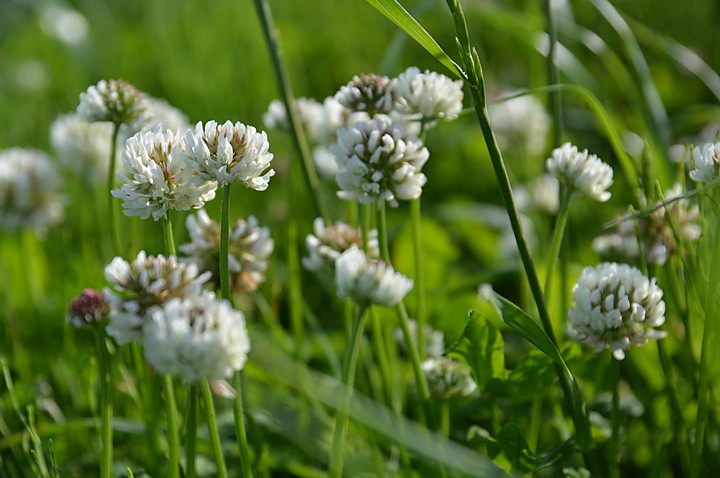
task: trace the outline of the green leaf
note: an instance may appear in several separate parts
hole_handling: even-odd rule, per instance
[[[534,471],[537,466],[536,460],[520,430],[519,426],[514,423],[510,423],[501,429],[494,442],[488,440],[487,447],[488,453],[496,465],[509,472],[514,470],[526,473]]]
[[[431,54],[455,75],[460,78],[464,77],[463,71],[444,51],[435,40],[404,8],[397,0],[366,0],[375,8],[404,31]]]
[[[502,397],[509,398],[520,401],[527,400],[537,397],[537,391],[541,390],[549,384],[554,382],[557,377],[557,373],[553,361],[543,354],[535,352],[527,355],[517,367],[512,370],[505,381],[496,383],[492,391]]]
[[[478,386],[482,391],[494,379],[504,379],[507,374],[504,361],[504,342],[502,336],[496,327],[485,318],[472,311],[468,315],[466,326],[462,336],[452,349],[448,355],[464,362],[471,368],[473,376]]]

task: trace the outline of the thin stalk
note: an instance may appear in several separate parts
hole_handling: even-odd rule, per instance
[[[201,380],[200,383],[201,390],[205,404],[208,430],[217,468],[218,478],[227,478],[227,472],[217,425],[214,403],[211,389],[208,380]]]
[[[167,425],[168,457],[168,464],[167,477],[172,478],[180,478],[180,466],[179,462],[180,452],[180,443],[178,425],[177,409],[172,377],[169,375],[162,375],[162,381],[166,413]]]
[[[100,466],[100,474],[101,478],[109,478],[113,476],[112,468],[113,460],[113,448],[112,419],[113,415],[112,402],[112,381],[110,367],[110,359],[105,339],[105,330],[101,327],[97,327],[95,331],[96,345],[98,359],[100,380],[99,381],[99,396],[101,420],[101,432],[102,452]]]
[[[548,259],[544,290],[545,300],[549,302],[549,298],[552,290],[552,284],[554,276],[555,267],[560,254],[561,247],[568,216],[570,199],[573,192],[571,188],[563,186],[562,188],[560,204],[553,234],[550,253]]]
[[[697,478],[701,471],[708,406],[708,367],[707,362],[713,328],[710,324],[714,315],[717,292],[717,285],[720,281],[720,242],[717,236],[713,242],[713,247],[709,270],[709,276],[703,310],[703,336],[699,369],[698,392],[698,406],[696,424],[695,441],[692,448],[692,455],[691,478]],[[720,235],[720,230],[718,230],[716,236]]]
[[[610,447],[610,478],[620,478],[620,417],[619,394],[620,366],[620,361],[611,356],[611,376],[612,396],[612,402],[611,421],[612,431]]]
[[[390,257],[388,237],[386,213],[386,206],[384,201],[378,210],[377,226],[380,246],[380,251],[382,259],[387,263],[391,263]]]
[[[329,467],[329,474],[331,478],[340,478],[342,474],[344,454],[344,446],[346,437],[349,418],[349,410],[352,397],[357,364],[365,321],[365,316],[366,306],[360,306],[357,316],[353,323],[353,329],[347,349],[343,361],[342,382],[345,386],[342,403],[337,415],[333,435]]]
[[[237,393],[234,403],[234,420],[236,437],[238,441],[239,455],[241,462],[241,476],[244,478],[250,478],[253,476],[250,464],[250,457],[248,445],[244,414],[243,393],[242,379],[241,372],[236,372],[233,379],[233,385]]]
[[[232,302],[229,280],[229,267],[228,263],[229,257],[229,208],[231,183],[222,186],[221,228],[220,237],[219,262],[219,276],[222,298]]]
[[[298,238],[298,228],[295,216],[291,214],[287,226],[287,250],[288,280],[289,305],[290,309],[290,321],[295,344],[294,356],[300,360],[302,357],[302,348],[305,343],[305,326],[303,314],[303,298],[301,286],[301,278],[300,263],[297,240]]]
[[[426,347],[424,330],[426,319],[425,284],[423,266],[423,253],[421,223],[421,197],[410,202],[411,219],[412,227],[414,251],[415,279],[416,313],[415,317],[418,333],[418,346],[420,358],[424,360]]]
[[[172,226],[172,222],[170,218],[168,212],[168,217],[163,220],[163,229],[165,246],[167,254],[172,256],[176,255],[176,251]]]
[[[537,446],[538,446],[542,414],[542,396],[536,395],[532,400],[530,414],[530,423],[527,435],[527,440],[530,450],[537,452]]]
[[[113,131],[111,143],[110,161],[107,178],[108,211],[109,229],[110,229],[114,256],[122,256],[122,251],[114,198],[111,192],[113,188],[116,164],[116,152],[120,126],[119,124],[113,124]]]
[[[549,44],[548,55],[546,56],[547,78],[547,83],[549,87],[559,83],[559,76],[557,66],[555,62],[556,50],[558,42],[558,31],[552,4],[554,0],[544,0],[543,5],[546,18],[546,27],[549,39]],[[562,100],[561,91],[552,91],[549,96],[550,102],[550,109],[553,121],[553,144],[557,146],[562,143],[564,124],[562,113]]]
[[[186,422],[185,449],[186,463],[185,473],[186,478],[196,478],[196,449],[197,427],[197,399],[199,391],[197,385],[193,383],[188,392],[188,408]]]
[[[440,406],[440,432],[443,437],[449,438],[450,432],[450,406],[448,400],[443,400],[439,402]]]
[[[283,54],[278,42],[278,32],[274,24],[268,0],[255,0],[255,6],[258,13],[266,42],[270,51],[276,77],[286,109],[294,145],[302,160],[304,177],[311,192],[315,207],[319,214],[328,221],[329,217],[323,198],[319,180],[308,144],[304,128],[297,112],[294,107],[295,101],[288,75],[285,68]]]

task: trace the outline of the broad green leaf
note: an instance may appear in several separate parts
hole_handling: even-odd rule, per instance
[[[542,389],[549,384],[554,382],[557,377],[556,368],[554,362],[545,355],[537,352],[534,352],[527,355],[517,367],[512,370],[505,381],[495,383],[492,389],[492,393],[497,393],[500,397],[508,398],[520,401],[527,400],[537,397],[537,391]]]
[[[488,320],[471,311],[468,315],[467,324],[462,336],[449,353],[451,357],[456,358],[464,362],[471,368],[475,381],[481,390],[485,388],[492,379],[503,379],[506,375],[504,360],[504,344],[502,336],[496,327]]]
[[[404,8],[397,0],[366,0],[375,8],[404,31],[431,54],[455,75],[460,78],[464,77],[463,71],[444,51],[435,40]]]
[[[509,472],[512,470],[527,473],[534,471],[537,465],[536,460],[520,430],[519,426],[514,423],[510,423],[501,429],[494,441],[488,441],[487,446],[488,453],[496,465]]]

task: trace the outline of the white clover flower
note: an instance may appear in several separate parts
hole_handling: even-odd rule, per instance
[[[144,95],[131,84],[123,80],[101,80],[97,85],[91,86],[84,92],[80,94],[80,102],[76,112],[88,122],[103,121],[114,122],[116,125],[133,123],[138,119],[145,109]]]
[[[234,309],[227,300],[217,300],[211,291],[184,299],[172,298],[161,307],[154,308],[143,326],[144,355],[147,361],[158,373],[176,375],[186,384],[194,383],[204,379],[215,380],[226,378],[243,368],[250,350],[250,341],[246,330],[244,314]]]
[[[697,182],[711,182],[719,177],[718,171],[720,170],[720,142],[714,143],[707,143],[699,147],[695,147],[693,151],[694,168],[690,173],[690,178]]]
[[[123,200],[124,213],[129,216],[139,216],[145,220],[152,215],[154,220],[167,217],[169,209],[182,210],[197,209],[215,197],[217,183],[203,178],[196,174],[194,166],[183,152],[183,143],[181,137],[169,130],[163,132],[159,129],[154,131],[142,130],[127,140],[122,159],[126,172],[117,174],[124,184],[118,189],[112,190],[112,195]]]
[[[462,89],[463,85],[461,80],[453,81],[447,76],[437,73],[428,71],[422,72],[416,67],[410,67],[398,76],[392,84],[391,92],[395,100],[395,108],[398,112],[409,115],[420,115],[426,120],[436,119],[453,120],[457,118],[462,110],[463,93]]]
[[[423,333],[425,340],[425,355],[428,357],[439,357],[443,355],[445,351],[444,336],[442,331],[433,329],[429,324],[424,324]],[[393,335],[394,340],[401,349],[406,352],[405,347],[405,340],[403,330],[399,327],[394,330]],[[418,343],[418,333],[417,322],[411,319],[409,322],[409,326],[410,332],[416,344]]]
[[[198,122],[194,131],[188,131],[185,136],[185,148],[189,156],[196,165],[198,173],[204,178],[215,181],[222,185],[241,183],[249,188],[261,191],[267,189],[270,179],[276,172],[269,167],[274,154],[268,152],[269,145],[266,132],[259,132],[253,127],[239,122],[235,123],[228,121],[221,125],[214,121],[209,121],[203,126],[203,122]]]
[[[302,259],[303,266],[308,270],[317,272],[324,270],[334,271],[335,263],[342,253],[354,245],[363,249],[362,231],[339,221],[329,226],[325,225],[323,218],[317,217],[313,224],[314,234],[306,235],[306,244],[309,256]],[[377,230],[373,229],[368,232],[367,256],[371,258],[379,258],[380,254],[377,236]]]
[[[426,359],[421,365],[422,370],[425,376],[432,398],[440,400],[446,400],[452,398],[469,396],[477,390],[477,385],[471,375],[469,367],[463,363],[446,356],[439,356]]]
[[[568,312],[570,324],[579,341],[594,347],[598,352],[609,347],[617,360],[623,359],[631,344],[642,345],[651,339],[659,339],[667,336],[666,332],[654,329],[664,324],[665,304],[662,299],[663,291],[657,286],[654,277],[651,281],[638,269],[625,264],[603,263],[594,268],[589,266],[584,269],[573,290],[574,307]]]
[[[386,116],[378,115],[373,120],[357,122],[352,128],[343,129],[338,132],[338,142],[330,147],[335,156],[339,169],[336,180],[340,190],[337,194],[340,199],[355,200],[365,204],[388,202],[395,208],[398,204],[398,199],[409,200],[418,198],[427,179],[421,170],[430,155],[420,139],[405,135],[401,126],[394,123]]]
[[[538,156],[546,151],[548,135],[552,121],[550,115],[546,112],[542,102],[538,99],[529,95],[515,98],[511,100],[489,104],[488,111],[500,149],[504,151],[508,149],[516,151],[521,155]],[[513,91],[503,92],[504,97],[517,93]]]
[[[102,122],[88,122],[76,113],[59,115],[50,125],[50,142],[62,167],[92,183],[98,182],[106,176],[109,162],[113,127],[110,123]]]
[[[43,151],[21,148],[11,148],[0,152],[0,230],[11,232],[21,229],[33,229],[41,233],[49,227],[58,223],[63,218],[64,203],[59,191],[61,186],[59,173],[50,158]]]
[[[139,130],[143,128],[151,130],[156,129],[161,126],[163,130],[182,130],[189,129],[191,125],[186,114],[166,101],[166,100],[145,95],[144,100],[145,109],[136,122],[135,129]]]
[[[258,221],[253,215],[246,220],[239,218],[229,231],[228,256],[228,264],[231,285],[234,291],[255,292],[265,279],[265,272],[268,266],[268,259],[274,248],[274,242],[267,227],[260,227]],[[219,286],[219,260],[220,224],[210,218],[205,210],[201,208],[196,215],[189,215],[186,220],[186,225],[192,242],[178,246],[179,250],[188,257],[181,259],[183,262],[196,265],[200,271],[208,271],[212,274],[212,278]]]
[[[210,273],[199,274],[196,265],[186,265],[177,261],[174,256],[166,257],[162,255],[148,256],[142,250],[130,264],[120,257],[116,257],[105,269],[105,276],[111,288],[104,288],[104,297],[110,308],[110,322],[106,330],[120,345],[135,341],[139,341],[142,337],[141,330],[150,310],[162,305],[171,298],[187,298],[200,294],[202,286],[210,277]]]
[[[548,215],[555,215],[559,207],[559,182],[557,178],[550,174],[542,174],[531,181],[524,186],[517,187],[513,192],[518,210],[525,212],[535,210]]]
[[[338,91],[334,97],[344,107],[352,111],[365,111],[371,116],[378,114],[389,114],[393,109],[393,99],[391,81],[389,78],[375,74],[362,74],[354,76],[352,80]]]
[[[66,321],[77,328],[93,327],[102,323],[108,318],[109,308],[104,298],[102,292],[87,288],[82,291],[82,293],[74,298],[69,306]]]
[[[413,281],[402,274],[395,271],[392,266],[382,261],[370,259],[355,244],[342,253],[335,263],[335,282],[338,296],[342,298],[350,298],[363,306],[373,304],[391,307],[397,305],[411,289],[413,285]]]
[[[613,233],[597,237],[593,240],[592,247],[599,254],[604,257],[611,257],[618,256],[624,259],[630,259],[637,258],[640,253],[638,240],[641,243],[646,260],[654,265],[661,266],[677,253],[678,245],[676,239],[676,234],[682,241],[693,242],[698,240],[702,233],[702,228],[699,222],[700,213],[697,204],[692,204],[686,199],[678,199],[655,210],[649,216],[620,222]],[[676,184],[665,192],[665,201],[682,196],[682,188],[680,184]]]
[[[554,150],[551,157],[546,160],[546,166],[549,172],[556,176],[561,183],[574,190],[578,190],[592,199],[602,202],[607,201],[611,195],[607,190],[613,182],[613,171],[611,167],[602,161],[595,155],[589,154],[587,150],[579,151],[577,147],[568,142]]]

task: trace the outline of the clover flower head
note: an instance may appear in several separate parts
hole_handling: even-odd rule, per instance
[[[523,186],[516,188],[513,192],[519,210],[525,212],[532,210],[536,210],[547,215],[553,215],[557,213],[559,206],[559,183],[557,178],[550,174],[542,174]]]
[[[470,395],[477,390],[477,385],[471,375],[469,367],[463,363],[446,356],[439,356],[426,359],[421,365],[422,370],[425,376],[432,398],[440,400],[445,400],[457,397],[465,397]]]
[[[418,138],[405,135],[401,125],[394,123],[388,116],[378,115],[372,120],[357,122],[353,127],[340,130],[338,134],[338,142],[331,146],[331,150],[335,155],[339,170],[336,180],[341,190],[337,193],[339,198],[349,200],[357,199],[361,203],[367,204],[389,202],[391,206],[397,207],[398,199],[409,200],[419,198],[427,178],[421,171],[429,156],[428,150]]]
[[[335,95],[335,99],[343,106],[352,111],[365,111],[371,116],[378,114],[389,114],[393,109],[393,101],[391,85],[391,81],[389,78],[375,74],[362,74],[354,76],[350,82],[341,88]]]
[[[719,177],[720,165],[720,142],[708,143],[693,149],[694,168],[690,173],[690,178],[697,182],[711,182]]]
[[[182,299],[200,294],[202,286],[210,277],[210,273],[199,274],[196,265],[187,265],[177,261],[175,256],[149,256],[142,250],[133,261],[129,263],[120,257],[115,257],[105,269],[105,277],[111,287],[104,289],[104,297],[110,308],[110,321],[107,328],[108,333],[121,345],[142,339],[141,329],[149,313],[154,308],[163,306],[170,298],[178,298]]]
[[[274,249],[274,242],[267,227],[261,227],[254,216],[250,216],[247,220],[238,219],[229,231],[228,256],[228,264],[231,285],[234,291],[253,292],[265,281],[265,272],[268,266],[268,259]],[[189,215],[186,220],[186,225],[192,242],[178,246],[179,250],[188,257],[181,258],[183,262],[197,266],[200,271],[207,271],[211,273],[213,281],[219,286],[219,260],[220,224],[210,218],[205,210],[201,209],[194,215]]]
[[[667,336],[666,332],[654,329],[664,324],[665,304],[662,299],[663,291],[656,285],[654,277],[651,281],[638,269],[625,264],[611,263],[606,262],[594,267],[585,267],[573,290],[574,306],[568,313],[572,330],[580,342],[592,346],[598,351],[610,348],[615,358],[622,361],[631,344],[642,345],[653,339],[659,339]]]
[[[270,178],[276,173],[269,167],[274,155],[268,151],[269,145],[266,133],[257,131],[255,127],[238,122],[234,123],[228,121],[221,125],[212,120],[204,124],[198,121],[195,129],[187,132],[185,136],[185,150],[196,166],[197,172],[206,179],[216,181],[222,185],[240,183],[251,189],[262,191],[268,188]]]
[[[11,148],[0,152],[0,230],[11,232],[22,229],[33,229],[41,234],[49,227],[58,223],[63,218],[64,203],[60,192],[60,175],[50,158],[42,151],[23,148]]]
[[[550,116],[546,111],[541,101],[533,96],[523,96],[489,105],[488,110],[497,139],[502,151],[508,150],[517,151],[518,155],[535,156],[545,153],[548,135],[552,121]],[[503,92],[503,96],[515,95],[515,91]]]
[[[362,306],[366,306],[372,304],[390,307],[398,304],[411,289],[413,285],[413,281],[402,274],[395,271],[392,266],[380,260],[372,260],[354,244],[348,249],[342,253],[335,263],[335,280],[338,296],[342,298],[350,298]]]
[[[313,223],[314,233],[306,236],[306,244],[309,256],[302,259],[302,264],[306,269],[317,272],[324,270],[334,271],[335,263],[342,253],[354,245],[359,248],[363,247],[362,231],[339,221],[326,227],[323,218],[318,217]],[[376,258],[380,256],[377,230],[373,229],[368,232],[367,255],[371,258]]]
[[[155,130],[142,130],[127,140],[122,159],[125,171],[117,174],[124,184],[111,192],[113,196],[123,200],[124,213],[128,216],[138,216],[144,219],[152,216],[155,221],[166,217],[170,209],[181,210],[197,209],[215,197],[217,183],[200,177],[195,173],[194,166],[183,152],[183,140],[178,134],[168,130],[164,132],[159,128]]]
[[[613,172],[612,167],[602,161],[595,155],[589,154],[587,150],[579,151],[577,147],[568,142],[554,150],[551,157],[546,160],[546,166],[549,172],[556,176],[561,183],[574,190],[578,190],[592,199],[601,202],[607,201],[611,195],[607,190],[613,182]]]
[[[90,86],[86,91],[80,94],[80,102],[76,112],[88,122],[103,121],[114,122],[116,125],[133,123],[138,119],[145,109],[144,95],[128,82],[123,80],[102,80],[96,85]]]
[[[250,350],[250,341],[246,330],[244,314],[234,309],[227,300],[218,300],[211,291],[189,297],[169,299],[162,307],[154,308],[142,328],[144,347],[144,354],[147,361],[158,373],[178,375],[185,384],[195,383],[203,379],[216,380],[226,378],[243,368]]]
[[[71,113],[58,116],[50,125],[50,142],[63,169],[67,170],[91,183],[95,183],[103,179],[106,175],[109,161],[113,126],[109,123],[101,122],[88,122],[76,113]]]
[[[624,259],[633,259],[639,256],[641,246],[646,260],[654,265],[661,266],[677,253],[678,247],[676,235],[683,241],[692,242],[697,241],[701,236],[702,228],[699,222],[699,209],[697,204],[691,204],[688,199],[683,198],[663,205],[657,204],[658,208],[646,217],[639,217],[635,221],[629,220],[620,222],[612,233],[595,238],[592,244],[593,249],[603,257],[611,257],[618,256]],[[665,201],[682,196],[682,188],[680,184],[676,184],[665,192]]]
[[[138,131],[143,128],[151,130],[160,127],[166,130],[184,130],[190,128],[190,123],[186,114],[165,100],[145,95],[144,101],[145,105],[144,111],[135,122],[135,130]]]
[[[66,317],[67,322],[77,328],[81,328],[90,327],[102,323],[107,319],[109,312],[109,307],[105,300],[102,292],[87,288],[82,291],[82,293],[73,299],[69,307]]]
[[[429,324],[424,324],[423,329],[423,333],[425,340],[425,355],[428,357],[439,357],[443,355],[445,351],[444,336],[442,331],[433,329]],[[405,352],[405,343],[403,330],[399,327],[393,331],[393,338],[397,345]],[[410,319],[409,324],[410,333],[417,345],[418,342],[418,332],[417,321]]]
[[[447,76],[434,72],[427,71],[422,72],[416,67],[410,67],[398,76],[392,84],[391,92],[395,100],[395,108],[398,112],[409,115],[421,115],[425,121],[435,119],[452,120],[456,119],[462,110],[463,93],[462,89],[463,85],[462,81],[453,81]]]

